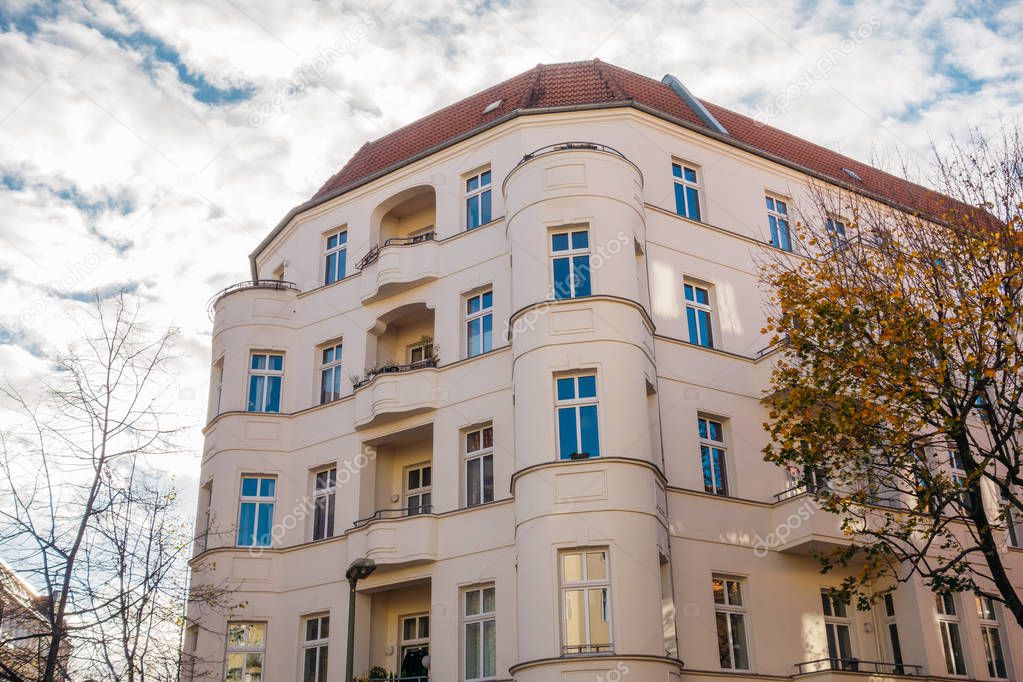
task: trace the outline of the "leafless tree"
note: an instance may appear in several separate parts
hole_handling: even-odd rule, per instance
[[[0,547],[5,559],[43,593],[32,601],[32,626],[13,629],[17,637],[7,642],[7,628],[0,636],[0,678],[26,682],[43,682],[88,678],[138,681],[175,679],[181,628],[187,592],[187,563],[191,549],[191,516],[178,507],[177,491],[153,465],[155,459],[182,455],[175,443],[177,428],[165,425],[166,394],[171,383],[168,369],[174,330],[152,333],[140,318],[139,307],[122,294],[106,301],[97,298],[79,341],[53,361],[53,380],[40,379],[37,386],[6,386],[0,390],[0,487]]]

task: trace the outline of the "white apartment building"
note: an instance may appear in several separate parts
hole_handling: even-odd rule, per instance
[[[351,564],[370,559],[376,568],[355,585],[353,669],[359,680],[372,671],[408,680],[549,682],[747,680],[1023,679],[1023,636],[1010,616],[968,594],[941,599],[912,581],[869,613],[834,603],[821,591],[841,583],[843,572],[822,575],[811,551],[846,544],[837,519],[823,511],[777,467],[764,462],[763,398],[775,355],[762,331],[766,294],[757,284],[757,264],[780,250],[797,250],[794,212],[820,182],[907,210],[926,210],[939,199],[929,191],[695,97],[671,75],[657,81],[599,61],[539,66],[367,144],[307,202],[293,209],[251,254],[252,279],[215,297],[211,396],[201,473],[199,542],[193,564],[195,582],[231,587],[230,609],[194,609],[186,644],[196,675],[231,680],[341,682],[345,676]],[[1023,559],[1015,529],[1006,529],[1009,559],[1019,585]]]

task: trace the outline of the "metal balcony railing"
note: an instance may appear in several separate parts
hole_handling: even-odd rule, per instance
[[[253,289],[268,289],[277,290],[300,291],[298,287],[294,283],[282,280],[270,279],[260,279],[258,280],[250,280],[237,283],[223,289],[212,296],[207,303],[208,313],[212,321],[214,314],[214,308],[217,302],[228,295],[241,291]]]
[[[609,643],[605,644],[592,644],[562,645],[562,656],[569,656],[583,654],[604,653],[609,654],[614,652],[613,645]]]
[[[384,509],[377,510],[370,516],[355,521],[352,527],[359,528],[366,525],[375,520],[388,519],[397,519],[428,514],[432,513],[432,505],[419,505],[421,506],[411,507]]]
[[[353,388],[359,388],[369,383],[378,375],[383,374],[400,373],[414,371],[419,369],[436,367],[438,363],[436,357],[424,360],[405,364],[389,364],[379,367],[367,370],[366,376],[353,383]]]
[[[815,660],[796,663],[797,674],[803,674],[826,671],[836,671],[894,675],[920,675],[922,670],[920,665],[900,663],[864,660],[855,658],[823,658]]]
[[[414,236],[389,238],[381,245],[374,246],[356,263],[355,268],[360,271],[377,260],[383,248],[391,246],[409,246],[432,241],[435,239],[435,231],[429,231]]]

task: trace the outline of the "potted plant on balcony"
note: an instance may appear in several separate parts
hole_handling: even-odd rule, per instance
[[[574,452],[570,453],[570,460],[581,460],[590,458],[590,453],[586,452]]]

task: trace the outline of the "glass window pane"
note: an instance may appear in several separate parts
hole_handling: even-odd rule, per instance
[[[589,605],[590,644],[611,644],[610,617],[607,588],[600,588],[588,590]]]
[[[266,356],[261,354],[254,354],[251,358],[251,369],[265,369],[266,365]]]
[[[583,249],[588,248],[588,231],[577,231],[572,233],[571,234],[571,244],[573,249]]]
[[[491,171],[487,170],[482,173],[480,177],[480,185],[483,186],[491,184]]]
[[[568,400],[576,398],[575,387],[575,379],[571,377],[567,378],[561,378],[557,380],[557,400]]]
[[[481,300],[479,296],[475,296],[467,299],[467,313],[471,314],[479,311],[480,307]]]
[[[684,173],[686,181],[695,183],[697,180],[697,174],[695,170],[687,167]]]
[[[564,594],[565,642],[566,646],[572,646],[586,644],[586,628],[583,590],[566,590]]]
[[[279,371],[283,369],[283,355],[269,355],[269,370]]]
[[[702,418],[698,418],[698,427],[699,437],[702,439],[708,439],[708,427],[707,420]]]
[[[242,678],[244,661],[244,654],[238,653],[231,653],[227,655],[226,674],[226,680],[229,682],[241,682]]]
[[[774,201],[770,196],[766,197],[765,198],[766,205],[768,210],[774,210]]]
[[[466,623],[465,628],[465,675],[466,679],[476,679],[481,677],[480,664],[480,633],[481,623]]]
[[[593,405],[579,407],[580,419],[580,424],[582,443],[581,442],[582,452],[586,452],[593,456],[599,455],[599,442],[597,416],[597,407]]]
[[[578,398],[589,398],[596,397],[596,377],[592,375],[578,377]]]
[[[406,618],[403,622],[403,641],[410,641],[416,639],[416,618]]]
[[[578,451],[576,424],[576,412],[575,408],[560,408],[558,412],[559,442],[559,457],[562,459],[569,459],[571,454]]]
[[[728,604],[735,606],[742,606],[743,603],[741,589],[741,582],[733,580],[727,580],[725,582],[727,589]]]
[[[429,637],[429,616],[420,616],[418,620],[418,630],[419,638],[424,639]]]
[[[262,411],[263,403],[264,376],[250,376],[249,383],[249,395],[247,407],[247,411],[252,412],[257,412]]]
[[[570,262],[570,258],[556,258],[552,260],[553,272],[553,294],[555,299],[564,299],[572,297],[571,279]]]
[[[474,452],[480,449],[481,445],[481,431],[474,431],[466,434],[466,452]]]
[[[271,478],[264,478],[259,480],[260,486],[259,496],[264,497],[273,497],[275,493],[275,479]]]
[[[281,376],[271,376],[267,378],[267,392],[265,410],[267,412],[276,413],[280,411],[281,383]]]
[[[468,355],[471,357],[477,355],[481,352],[481,320],[478,318],[468,321],[467,328],[467,341]]]
[[[682,169],[681,165],[677,164],[672,164],[672,173],[674,177],[681,178],[682,176]]]
[[[692,187],[686,187],[687,216],[692,220],[699,221],[701,218],[698,196],[698,191]]]
[[[552,249],[554,252],[568,250],[569,246],[569,237],[568,233],[558,233],[552,235],[551,239]]]
[[[491,203],[491,191],[486,189],[481,195],[480,224],[485,224],[490,222],[492,218]]]
[[[247,626],[247,630],[248,646],[253,647],[259,647],[263,645],[265,638],[265,623],[252,623]]]
[[[676,207],[676,213],[681,216],[687,216],[685,186],[676,182],[674,185],[674,191]]]
[[[724,587],[724,581],[716,578],[712,582],[712,589],[714,602],[717,604],[725,604]]]
[[[489,448],[493,447],[493,427],[488,427],[483,430],[483,448]]]
[[[783,215],[787,215],[787,207],[785,202],[778,200],[777,205],[778,212]]]
[[[573,258],[574,288],[575,288],[574,295],[579,297],[591,295],[591,280],[590,259],[588,255],[581,255]]]
[[[722,425],[720,422],[711,420],[708,422],[709,428],[709,438],[714,441],[723,442]]]
[[[732,643],[733,658],[737,669],[749,669],[746,642],[745,623],[743,614],[729,614],[731,621],[733,642]]]
[[[711,325],[711,319],[709,311],[697,311],[697,314],[701,345],[708,347],[712,347],[713,343]]]
[[[687,307],[686,310],[689,338],[690,343],[695,344],[700,344],[699,330],[697,322],[696,311],[693,307]]]
[[[729,640],[729,627],[727,617],[728,614],[719,612],[715,613],[716,619],[719,658],[720,666],[725,669],[729,669],[733,668],[731,656],[731,648]]]
[[[494,587],[483,588],[482,611],[484,613],[493,613],[496,609],[496,592]]]
[[[256,544],[259,546],[271,546],[272,519],[273,515],[273,504],[261,503],[258,507],[257,532],[257,539]]]
[[[483,458],[483,502],[491,502],[494,498],[494,485],[493,462],[493,457],[489,455]]]
[[[325,277],[324,284],[330,284],[338,280],[336,274],[337,270],[337,252],[326,255]]]
[[[486,677],[492,677],[496,675],[496,624],[495,620],[488,620],[483,623],[483,637],[484,641],[483,646],[483,675]]]
[[[473,196],[466,199],[466,210],[467,214],[466,219],[466,226],[471,229],[479,225],[479,196]]]
[[[492,301],[493,295],[491,291],[489,291],[482,294],[482,308],[488,308],[492,307]]]
[[[311,618],[306,621],[305,641],[313,641],[319,639],[318,629],[318,620],[315,618]]]
[[[606,552],[587,552],[585,556],[586,560],[586,572],[587,580],[602,580],[607,578],[606,563]]]
[[[251,503],[242,503],[240,510],[238,536],[238,546],[250,546],[254,543],[255,521],[255,504]]]
[[[481,462],[479,458],[468,460],[466,467],[466,505],[471,506],[476,505],[481,503],[481,478],[480,474]]]
[[[256,496],[258,489],[258,479],[253,477],[246,477],[242,479],[242,496]]]
[[[481,602],[481,592],[478,590],[473,590],[465,593],[465,616],[471,616],[480,614]]]
[[[338,242],[338,235],[335,234],[328,237],[327,244],[327,249],[331,249],[336,247]]]
[[[693,286],[685,283],[684,288],[684,293],[686,301],[695,301],[695,295]]]
[[[713,473],[713,468],[711,460],[710,449],[706,446],[701,446],[701,461],[705,491],[709,493],[715,493],[715,488]]]
[[[246,682],[260,682],[262,679],[262,671],[263,655],[259,653],[250,653],[246,655],[246,674],[245,678]]]
[[[473,176],[468,179],[466,183],[466,187],[467,191],[472,191],[478,189],[480,180],[479,176]]]
[[[483,315],[483,327],[482,348],[482,352],[489,352],[492,348],[493,331],[492,328],[492,315]]]
[[[563,579],[566,581],[581,581],[583,578],[583,554],[574,552],[572,553],[564,553],[562,556],[562,563]]]

